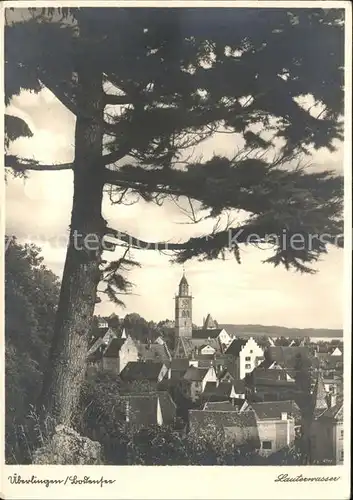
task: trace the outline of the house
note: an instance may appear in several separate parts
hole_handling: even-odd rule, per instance
[[[301,417],[299,408],[294,401],[282,401],[278,402],[268,402],[250,403],[244,412],[254,411],[257,423],[258,433],[261,444],[259,451],[261,455],[267,456],[293,444],[295,439],[295,426],[300,425]]]
[[[235,383],[221,382],[218,380],[215,382],[207,382],[204,390],[202,396],[205,400],[210,401],[225,401],[227,400],[233,402],[236,400],[244,401],[246,396],[246,389],[244,381],[240,380],[233,382]]]
[[[130,346],[134,344],[131,338],[125,339],[118,336],[116,330],[108,328],[102,337],[97,339],[96,340],[87,353],[87,371],[88,375],[101,371],[108,371],[119,374],[127,359],[132,360],[137,359],[137,350],[134,357],[130,351]]]
[[[136,361],[134,362],[129,362],[123,369],[120,374],[121,379],[125,382],[142,381],[146,381],[154,383],[158,383],[162,381],[166,377],[168,373],[168,369],[166,365],[161,362],[154,362],[148,361],[146,362]]]
[[[223,434],[225,440],[230,441],[236,446],[249,445],[254,447],[260,455],[267,456],[291,446],[295,439],[295,423],[300,413],[299,409],[293,401],[274,402],[250,404],[244,401],[241,405],[235,405],[227,401],[221,402],[207,402],[202,410],[189,410],[189,421],[190,431],[198,433],[207,432],[208,429],[215,429]]]
[[[168,348],[166,344],[154,343],[156,344],[149,343],[145,344],[139,343],[135,343],[138,351],[138,359],[142,361],[160,362],[164,363],[169,364],[172,358]]]
[[[234,339],[226,349],[225,353],[233,356],[235,361],[235,379],[244,379],[246,375],[250,373],[261,363],[264,358],[264,351],[251,336],[249,339]]]
[[[136,394],[133,393],[120,396],[120,418],[132,425],[139,427],[154,425],[170,425],[174,423],[176,415],[176,406],[168,392],[159,392]]]
[[[192,329],[192,339],[217,339],[220,345],[228,346],[234,338],[229,334],[228,334],[226,330],[222,328],[210,328],[208,329],[205,328],[201,329]]]
[[[200,355],[211,355],[213,356],[216,352],[215,348],[208,344],[204,344],[200,346],[199,351]]]
[[[189,360],[185,358],[174,358],[176,359],[172,359],[169,365],[168,378],[174,380],[179,380],[183,379],[184,376],[189,367]]]
[[[179,337],[177,340],[174,355],[175,358],[187,358],[195,360],[197,356],[201,355],[201,349],[207,352],[206,346],[210,346],[209,352],[214,351],[214,355],[218,355],[222,353],[222,346],[217,336],[215,337],[210,336],[205,339],[201,336],[200,338],[184,337]],[[210,333],[213,330],[209,330]]]
[[[295,381],[287,372],[286,369],[266,368],[259,366],[248,376],[246,378],[246,383],[251,395],[251,399],[257,401],[278,401],[292,399],[296,400],[298,391]]]
[[[107,327],[99,328],[94,331],[89,341],[89,349],[88,354],[92,353],[96,350],[102,345],[108,345],[112,338],[117,338],[120,336],[118,330]]]
[[[117,375],[120,373],[120,367],[119,356],[120,350],[125,341],[124,339],[118,338],[112,338],[111,340],[102,353],[101,364],[101,370],[113,373]]]
[[[344,440],[343,417],[343,402],[339,401],[335,405],[328,409],[321,412],[312,423],[311,428],[310,440],[311,448],[311,461],[321,463],[324,461],[329,461],[335,465],[342,465],[344,460]]]
[[[234,445],[239,447],[244,446],[252,447],[254,449],[260,449],[261,445],[257,425],[255,411],[240,411],[235,408],[228,405],[226,410],[222,410],[220,405],[216,410],[214,404],[210,410],[189,410],[189,424],[190,432],[197,435],[215,431],[222,434],[224,441],[230,442]]]
[[[189,366],[183,378],[184,384],[183,388],[184,394],[188,397],[193,401],[195,401],[200,398],[201,394],[203,393],[206,386],[207,382],[217,382],[217,376],[213,365],[208,368],[198,368],[193,366]]]

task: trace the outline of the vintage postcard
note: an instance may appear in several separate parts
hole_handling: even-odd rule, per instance
[[[8,1],[1,4],[4,111],[4,170],[1,183],[1,336],[1,498],[10,499],[342,499],[350,499],[351,315],[352,190],[351,119],[351,3],[343,1],[201,2],[162,1]]]

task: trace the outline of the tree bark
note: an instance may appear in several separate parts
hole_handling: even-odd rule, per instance
[[[104,105],[103,101],[102,74],[98,67],[85,67],[84,52],[87,48],[87,44],[79,54],[77,60],[77,99],[80,112],[77,116],[75,135],[74,188],[69,241],[63,275],[49,364],[45,377],[40,401],[41,411],[53,417],[57,423],[71,425],[75,417],[79,401],[81,387],[85,377],[88,336],[91,326],[95,305],[97,288],[100,278],[99,266],[102,252],[101,245],[94,247],[92,241],[87,244],[87,235],[95,234],[100,243],[104,232],[105,222],[102,217],[101,210],[104,182],[102,172],[103,113]],[[88,41],[88,26],[81,20],[79,24],[80,31],[77,43],[82,45]]]

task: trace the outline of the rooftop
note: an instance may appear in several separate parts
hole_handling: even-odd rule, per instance
[[[193,329],[192,332],[192,338],[195,339],[216,339],[222,330],[223,329],[217,328],[212,328],[206,329],[202,328],[204,329]]]
[[[274,420],[281,419],[282,412],[297,418],[300,417],[300,410],[295,401],[291,400],[286,401],[274,401],[264,402],[250,403],[250,407],[254,410],[256,415],[259,420],[268,419]]]
[[[125,366],[120,375],[121,379],[127,381],[138,380],[142,380],[157,381],[161,371],[164,364],[160,362],[153,362],[149,361],[145,362],[130,362]]]

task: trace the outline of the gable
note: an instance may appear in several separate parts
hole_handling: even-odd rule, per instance
[[[201,348],[201,354],[214,354],[216,352],[214,348],[211,346],[207,345]]]

